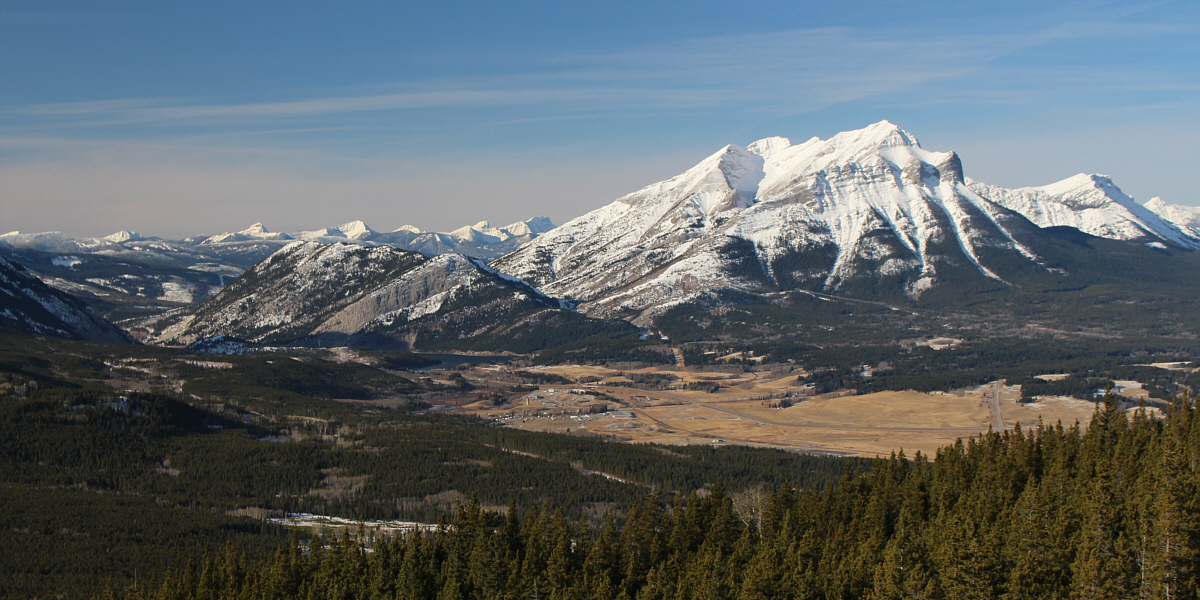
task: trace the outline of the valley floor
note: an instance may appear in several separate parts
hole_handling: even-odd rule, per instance
[[[749,372],[736,374],[652,367],[631,372],[602,367],[559,366],[535,369],[574,382],[539,386],[538,390],[497,405],[487,400],[444,409],[474,415],[518,429],[596,436],[631,443],[745,445],[780,448],[812,453],[872,457],[898,452],[932,454],[939,448],[990,430],[1002,430],[1019,424],[1031,427],[1039,422],[1087,425],[1095,408],[1094,403],[1063,397],[1051,397],[1021,404],[1020,388],[999,382],[948,392],[887,391],[860,395],[847,391],[816,395],[804,381],[804,373]],[[670,389],[628,388],[629,376],[678,378]],[[473,372],[472,379],[486,383],[488,371]],[[708,386],[710,390],[690,389]]]

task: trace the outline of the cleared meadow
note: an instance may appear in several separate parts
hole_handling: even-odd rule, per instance
[[[537,369],[577,381],[591,378],[590,383],[580,386],[609,399],[590,403],[587,396],[543,391],[499,406],[472,405],[470,412],[522,429],[598,436],[633,443],[692,444],[742,444],[860,456],[885,456],[895,452],[934,454],[938,448],[992,429],[1036,426],[1039,420],[1046,424],[1087,424],[1094,409],[1093,403],[1058,397],[1021,405],[1019,388],[1000,385],[998,403],[1002,423],[996,423],[992,406],[993,384],[952,392],[891,391],[857,395],[843,393],[814,396],[804,386],[803,373],[733,373],[653,369],[626,371],[594,366],[568,366]],[[645,389],[605,384],[641,374],[668,374],[679,379],[679,384],[714,382],[722,387],[716,392],[681,389]]]

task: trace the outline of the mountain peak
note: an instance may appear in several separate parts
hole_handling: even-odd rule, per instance
[[[1155,196],[1143,206],[1160,217],[1176,226],[1185,233],[1194,238],[1200,240],[1200,207],[1171,204],[1166,203],[1162,198]]]
[[[766,156],[788,148],[793,146],[789,138],[777,136],[774,136],[760,139],[750,144],[747,148],[749,151],[762,156]]]
[[[346,237],[356,239],[362,239],[377,233],[361,220],[355,220],[344,224],[336,229],[341,231]]]
[[[531,218],[525,221],[516,222],[502,228],[505,231],[514,236],[524,236],[526,235],[535,236],[553,229],[554,225],[548,218],[539,216]]]
[[[524,222],[529,227],[532,232],[539,234],[549,231],[556,227],[549,217],[542,216],[536,216]]]
[[[1084,189],[1093,189],[1107,192],[1115,190],[1124,198],[1125,194],[1118,189],[1108,175],[1079,173],[1072,176],[1050,184],[1036,188],[1048,194],[1061,194]],[[1112,194],[1106,193],[1110,198]]]
[[[105,240],[116,243],[120,243],[132,240],[144,238],[141,234],[127,230],[123,230],[111,234],[102,238]]]
[[[911,147],[920,148],[919,141],[913,135],[887,120],[883,120],[861,129],[839,133],[829,140],[830,144],[837,148],[853,148],[872,151],[900,147]]]
[[[262,222],[257,222],[237,233],[247,235],[258,235],[270,233],[265,227]]]
[[[646,187],[569,222],[493,263],[498,269],[541,285],[544,292],[577,300],[586,314],[639,314],[640,323],[649,323],[656,313],[697,298],[716,299],[723,289],[747,293],[798,288],[827,291],[853,288],[863,281],[887,278],[900,293],[918,295],[938,280],[978,276],[998,280],[1002,277],[984,262],[1001,252],[1035,260],[1033,253],[1013,236],[990,204],[962,188],[962,167],[956,154],[923,150],[914,136],[885,120],[864,128],[795,144],[782,137],[763,138],[744,148],[729,144],[678,176]]]

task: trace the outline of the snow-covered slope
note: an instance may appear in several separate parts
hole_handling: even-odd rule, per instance
[[[968,182],[969,187],[978,194],[1021,214],[1042,227],[1061,226],[1073,227],[1089,234],[1110,239],[1160,241],[1186,248],[1200,248],[1200,240],[1149,208],[1141,205],[1125,194],[1105,175],[1079,174],[1046,186],[1009,189],[973,181]]]
[[[327,246],[312,242],[293,242],[248,271],[199,308],[196,312],[156,337],[157,342],[187,344],[206,337],[228,335],[254,342],[301,338],[319,325],[330,312],[335,312],[352,303],[368,290],[423,263],[426,259],[419,254],[382,247],[367,247],[340,243]]]
[[[1171,204],[1167,204],[1159,197],[1153,197],[1144,206],[1159,216],[1168,221],[1190,236],[1200,239],[1200,207]]]
[[[925,151],[911,134],[885,121],[824,140],[815,137],[798,145],[779,137],[758,140],[746,148],[728,145],[677,177],[645,187],[546,233],[492,264],[499,270],[530,281],[548,293],[581,301],[580,308],[590,314],[631,316],[640,324],[673,305],[729,292],[760,294],[789,289],[844,291],[859,286],[891,285],[915,297],[942,279],[968,277],[1003,280],[990,264],[1011,259],[1037,264],[1038,256],[1017,238],[1031,226],[1025,219],[976,195],[964,182],[961,163],[955,153]]]
[[[532,332],[544,338],[547,319],[584,319],[527,284],[497,273],[478,259],[452,253],[431,258],[416,252],[343,243],[324,245],[311,242],[294,242],[254,267],[191,315],[152,338],[155,342],[179,346],[223,334],[256,343],[350,344],[423,345],[460,341],[469,346],[471,339],[493,335],[497,349]],[[518,332],[500,337],[498,331],[516,327]]]
[[[101,318],[94,310],[79,299],[59,291],[47,285],[20,265],[0,256],[0,327],[32,333],[113,343],[134,343],[133,339],[124,331]]]

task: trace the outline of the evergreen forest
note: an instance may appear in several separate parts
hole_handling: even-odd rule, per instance
[[[338,361],[323,351],[297,349],[220,357],[146,346],[122,346],[0,335],[0,534],[11,550],[0,556],[0,597],[33,598],[731,598],[1196,598],[1200,541],[1200,425],[1195,417],[1193,371],[1149,368],[1145,363],[1179,358],[1160,349],[1113,346],[1097,357],[1066,347],[964,344],[956,350],[879,354],[893,366],[868,379],[856,374],[864,361],[848,349],[779,345],[769,349],[780,362],[726,367],[766,370],[810,366],[814,386],[936,388],[953,378],[1009,377],[1034,392],[1088,397],[1114,375],[1145,380],[1165,418],[1150,417],[1109,396],[1088,426],[1037,423],[960,442],[929,456],[897,456],[873,461],[736,446],[655,446],[516,430],[424,409],[461,397],[482,399],[572,382],[517,361],[488,388],[451,367],[436,375],[414,370],[439,359],[395,352],[363,353],[366,362]],[[281,517],[308,512],[352,521],[401,520],[440,524],[430,531],[397,535],[366,525],[347,529],[287,526]],[[674,384],[675,377],[662,373],[634,376],[629,385],[651,389]],[[663,348],[646,348],[646,363],[671,360]],[[1048,370],[1070,375],[1053,382],[1034,377]]]
[[[988,434],[944,448],[932,457],[898,455],[879,460],[867,471],[850,464],[837,482],[801,490],[786,484],[755,498],[730,494],[721,483],[702,494],[649,492],[618,519],[611,517],[599,526],[572,520],[553,506],[492,511],[471,498],[433,532],[377,540],[361,529],[357,536],[298,538],[262,559],[249,560],[231,545],[171,571],[162,580],[122,590],[106,589],[105,597],[193,599],[205,598],[602,599],[900,599],[1197,598],[1200,591],[1200,422],[1190,401],[1176,402],[1165,420],[1124,414],[1110,398],[1086,428],[1045,425]]]

